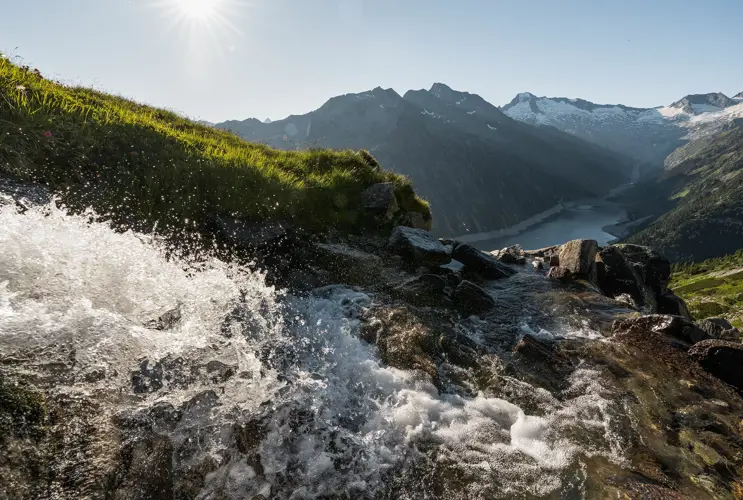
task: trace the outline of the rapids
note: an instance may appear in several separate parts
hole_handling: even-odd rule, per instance
[[[135,489],[116,459],[126,441],[150,443],[144,456],[155,475],[157,449],[164,450],[175,481],[173,494],[181,498],[448,498],[507,498],[515,496],[580,495],[587,457],[599,457],[617,465],[625,460],[620,423],[625,409],[589,364],[572,372],[569,388],[557,394],[512,378],[499,388],[472,394],[455,390],[441,392],[425,374],[383,365],[376,347],[359,339],[360,318],[375,296],[340,285],[321,288],[302,298],[267,285],[262,271],[212,258],[195,263],[183,258],[166,258],[156,237],[129,232],[115,232],[106,224],[91,221],[91,214],[69,215],[53,202],[21,211],[7,200],[0,204],[0,353],[2,376],[38,387],[62,410],[50,426],[66,439],[54,450],[56,472],[37,493],[42,498],[98,497],[101,487]],[[174,324],[155,329],[147,322],[175,308],[181,316]],[[460,325],[479,342],[484,341],[470,322]],[[135,374],[147,383],[138,389],[133,383]],[[522,318],[523,328],[529,330],[528,317]]]

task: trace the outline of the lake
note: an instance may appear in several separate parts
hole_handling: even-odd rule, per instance
[[[565,209],[542,222],[530,227],[516,235],[508,235],[471,242],[470,244],[482,250],[490,251],[517,244],[526,249],[535,249],[553,245],[561,244],[574,239],[595,239],[599,245],[605,245],[616,237],[601,228],[615,224],[623,218],[625,213],[622,207],[616,204],[600,200],[581,203]]]

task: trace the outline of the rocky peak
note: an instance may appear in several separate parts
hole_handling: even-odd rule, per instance
[[[741,92],[735,95],[732,99],[741,100],[743,100],[743,91],[741,91]]]
[[[717,111],[736,104],[736,101],[719,92],[703,94],[691,94],[671,104],[672,107],[682,110],[690,114],[699,114],[712,111]]]

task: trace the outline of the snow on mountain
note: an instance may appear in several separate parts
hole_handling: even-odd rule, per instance
[[[743,92],[732,99],[721,93],[697,94],[688,95],[668,106],[653,108],[634,108],[621,105],[597,104],[580,99],[537,97],[527,91],[519,94],[502,109],[509,117],[535,125],[548,125],[616,151],[631,155],[639,160],[660,165],[673,150],[696,136],[710,132],[709,124],[728,121],[740,116],[737,107],[743,99]]]

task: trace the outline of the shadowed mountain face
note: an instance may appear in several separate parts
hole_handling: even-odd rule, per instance
[[[368,149],[385,167],[409,176],[420,194],[431,202],[434,214],[434,231],[442,235],[456,235],[472,232],[484,232],[508,227],[555,206],[559,202],[604,194],[629,179],[633,165],[630,159],[550,127],[537,127],[517,122],[477,95],[454,90],[437,82],[430,90],[408,91],[403,98],[393,90],[377,88],[366,92],[335,97],[313,112],[269,123],[252,119],[219,123],[217,127],[231,130],[247,139],[286,149],[316,147]]]

